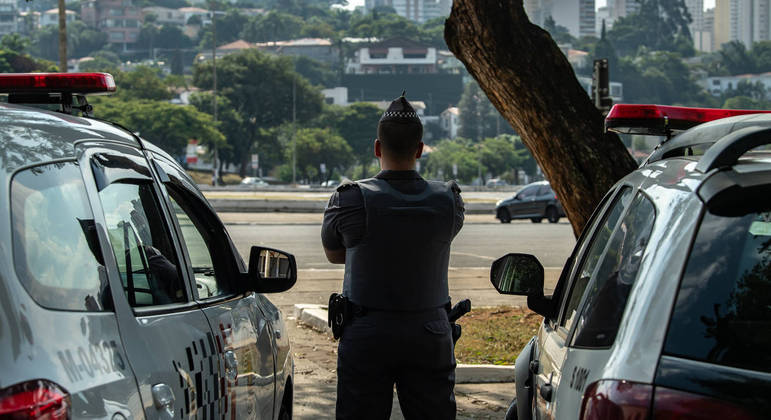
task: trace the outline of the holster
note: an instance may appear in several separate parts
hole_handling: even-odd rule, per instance
[[[448,313],[448,319],[450,323],[452,334],[453,343],[457,343],[462,334],[462,329],[461,325],[455,323],[462,316],[470,311],[471,307],[471,303],[469,299],[464,299],[456,304],[455,306],[451,306],[450,303],[447,304],[446,309]]]
[[[336,293],[332,293],[330,296],[328,306],[328,325],[332,330],[334,339],[339,339],[341,336],[344,328],[347,323],[350,322],[352,316],[351,303],[346,296]]]

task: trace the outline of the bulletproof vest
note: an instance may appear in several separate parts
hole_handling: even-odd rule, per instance
[[[447,274],[451,242],[453,238],[455,205],[454,193],[449,185],[429,180],[425,189],[418,194],[405,194],[391,187],[386,180],[374,178],[357,182],[363,195],[366,218],[366,233],[357,246],[346,249],[346,261],[343,294],[356,304],[370,308],[398,311],[412,311],[442,306],[449,301]]]

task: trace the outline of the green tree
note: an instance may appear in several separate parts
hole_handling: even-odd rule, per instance
[[[246,125],[243,117],[230,102],[225,96],[218,95],[217,100],[217,110],[218,128],[225,138],[225,147],[220,148],[218,155],[222,163],[241,164],[242,159],[241,156],[253,153],[246,131]],[[190,96],[190,101],[193,106],[200,111],[213,116],[213,96],[212,92],[198,92]]]
[[[739,41],[732,41],[723,44],[718,52],[722,66],[725,68],[728,74],[733,75],[749,73],[753,73],[755,70],[755,64],[752,57],[747,51],[743,43]]]
[[[0,40],[0,48],[5,50],[23,54],[29,46],[31,41],[27,38],[15,33],[7,34],[2,36]]]
[[[225,138],[217,129],[211,117],[192,106],[175,105],[164,101],[140,100],[124,100],[119,97],[106,97],[93,100],[97,117],[117,122],[140,134],[140,135],[174,156],[180,156],[190,139],[197,139],[204,145],[210,145],[216,144],[224,146]]]
[[[762,73],[771,71],[771,41],[761,41],[753,44],[750,54],[755,63],[755,71]]]
[[[471,139],[476,143],[487,137],[493,137],[503,133],[513,134],[513,130],[509,124],[499,116],[500,115],[476,82],[472,81],[467,83],[458,105],[459,111],[459,126],[458,136]]]
[[[262,42],[277,41],[295,39],[299,37],[305,24],[302,18],[289,14],[276,11],[272,11],[264,15],[257,16],[250,20],[244,25],[240,36],[245,40],[251,42]]]
[[[296,72],[298,73],[308,80],[311,84],[315,86],[330,87],[339,86],[338,82],[339,78],[337,74],[328,64],[303,56],[292,57],[295,63],[294,67]]]
[[[80,63],[80,70],[84,72],[107,72],[114,75],[118,73],[118,69],[120,62],[118,55],[111,51],[102,50],[92,54],[93,60],[87,61]]]
[[[374,159],[374,141],[377,136],[377,125],[383,112],[374,104],[360,102],[344,107],[334,105],[326,106],[323,113],[318,117],[314,125],[320,127],[331,127],[351,146],[354,159],[362,168],[362,176],[366,178],[370,162]]]
[[[503,135],[497,137],[484,139],[478,146],[477,151],[478,160],[488,173],[495,177],[503,174],[522,165],[523,159],[515,148],[515,136],[507,135]]]
[[[293,70],[293,63],[290,57],[268,55],[256,50],[251,49],[227,56],[217,62],[218,93],[228,99],[236,111],[241,114],[244,120],[247,145],[256,149],[258,140],[265,140],[265,131],[292,121],[293,113],[293,90],[297,121],[301,124],[312,119],[321,112],[323,102],[321,93],[305,79]],[[201,89],[212,89],[212,64],[210,60],[195,65],[193,72],[193,83]],[[249,156],[245,154],[241,156],[241,171],[244,175],[249,162]]]
[[[305,178],[312,182],[316,181],[320,182],[329,180],[334,170],[341,170],[350,165],[353,159],[352,149],[344,139],[329,129],[313,128],[305,128],[297,131],[295,137],[297,154],[296,159],[297,171],[301,178]],[[285,157],[288,162],[292,160],[292,147],[285,147]],[[322,175],[320,169],[322,163],[326,166],[326,173]]]
[[[456,179],[464,183],[469,183],[483,172],[484,168],[479,159],[474,147],[470,141],[460,138],[453,140],[444,140],[433,147],[434,150],[425,159],[425,169],[424,171],[429,178],[443,180]],[[453,164],[457,169],[457,176],[453,174]]]
[[[741,109],[764,110],[771,108],[771,102],[761,99],[756,99],[751,97],[745,96],[735,96],[727,99],[723,104],[722,108],[729,109]]]
[[[350,27],[347,33],[348,36],[361,37],[373,37],[381,39],[386,39],[400,37],[410,39],[419,39],[420,32],[417,25],[413,22],[397,14],[391,10],[381,11],[375,8],[372,12],[367,14],[355,13],[351,16]]]
[[[558,43],[574,43],[575,39],[569,32],[568,28],[560,25],[557,25],[552,16],[548,16],[544,22],[544,29],[549,32],[553,39]]]
[[[651,50],[679,52],[688,55],[693,55],[692,41],[689,49],[684,47],[683,42],[692,40],[688,27],[691,18],[683,0],[641,0],[640,11],[618,19],[607,34],[620,55],[625,56],[635,55],[641,46]]]
[[[160,77],[159,70],[148,66],[140,65],[131,71],[125,72],[117,72],[114,76],[118,87],[116,96],[126,100],[144,99],[155,100],[168,100],[173,97],[167,86]]]

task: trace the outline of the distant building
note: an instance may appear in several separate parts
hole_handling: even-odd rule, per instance
[[[142,8],[142,14],[144,19],[149,15],[154,15],[156,18],[156,23],[162,25],[171,25],[182,26],[186,24],[185,14],[181,10],[158,6],[151,7]]]
[[[19,14],[16,0],[0,0],[0,35],[9,34],[18,32],[17,16]]]
[[[394,38],[384,41],[370,44],[355,51],[353,59],[347,61],[345,72],[349,74],[421,74],[438,72],[437,61],[437,49],[403,38]]]
[[[239,52],[246,49],[256,48],[256,45],[243,40],[238,40],[233,42],[216,47],[216,55],[218,59],[230,54]],[[212,51],[209,47],[209,49],[205,49],[198,54],[195,59],[196,62],[203,61],[211,59],[212,55]]]
[[[595,0],[526,0],[524,3],[525,10],[529,18],[533,23],[543,27],[547,19],[551,17],[557,25],[567,28],[570,34],[576,38],[584,36],[596,36]]]
[[[256,47],[261,50],[279,55],[296,56],[301,56],[322,62],[331,65],[337,64],[340,60],[340,51],[338,47],[334,45],[331,40],[318,38],[304,38],[300,39],[283,41],[256,43]]]
[[[771,72],[759,74],[747,74],[728,76],[720,76],[708,77],[701,80],[700,83],[706,90],[714,96],[719,96],[728,90],[733,90],[737,88],[740,82],[745,81],[751,83],[761,82],[765,87],[767,91],[771,90]]]
[[[611,9],[611,17],[614,21],[621,17],[625,17],[631,14],[639,12],[640,4],[638,0],[607,0],[608,7],[612,8]]]
[[[604,6],[597,9],[596,13],[595,32],[598,39],[601,35],[601,33],[603,22],[605,22],[606,30],[610,30],[613,26],[614,20],[611,16],[611,10],[608,6]]]
[[[732,41],[742,42],[747,48],[751,48],[752,44],[759,41],[771,40],[771,0],[716,0],[714,12],[714,49],[719,49],[722,44]]]
[[[16,21],[18,32],[25,35],[31,36],[35,31],[39,29],[40,25],[41,13],[36,11],[26,11],[18,13],[18,18]]]
[[[345,87],[336,87],[334,88],[324,89],[321,91],[324,96],[326,104],[331,104],[344,106],[348,105],[348,89]]]
[[[197,7],[185,7],[177,9],[184,17],[185,24],[189,21],[192,16],[198,16],[201,20],[202,26],[206,26],[211,24],[211,18],[212,14],[209,10]],[[221,15],[225,13],[221,11],[217,11],[217,15]]]
[[[137,42],[138,37],[143,18],[141,9],[133,5],[132,0],[86,0],[81,3],[81,18],[85,24],[99,29],[108,34],[108,43],[121,45],[124,51]]]
[[[459,122],[459,107],[449,107],[440,113],[439,122],[440,126],[445,133],[449,139],[454,139],[458,136]]]
[[[419,23],[423,23],[434,18],[449,16],[452,5],[452,0],[365,0],[365,10],[370,11],[376,7],[390,7],[394,9],[398,15]]]
[[[58,26],[59,22],[59,12],[58,8],[54,8],[45,11],[41,14],[39,24],[42,27],[54,25]],[[71,10],[65,10],[66,22],[69,23],[77,19],[77,13]]]

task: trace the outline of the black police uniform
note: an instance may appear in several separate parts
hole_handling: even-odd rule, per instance
[[[322,233],[323,247],[332,250],[346,248],[346,271],[343,294],[354,303],[354,315],[344,328],[338,350],[337,418],[387,419],[390,415],[395,383],[403,414],[408,418],[455,418],[454,379],[455,361],[452,337],[445,306],[449,301],[447,274],[450,243],[463,225],[464,207],[456,183],[427,182],[414,171],[386,171],[371,179],[341,185],[331,198],[325,212]]]

